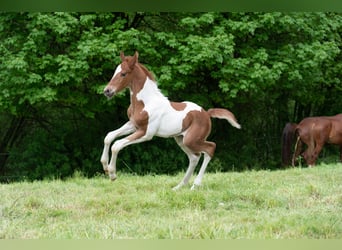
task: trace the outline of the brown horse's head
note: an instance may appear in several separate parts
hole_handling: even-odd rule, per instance
[[[104,95],[110,98],[114,96],[117,93],[129,86],[132,81],[132,70],[133,72],[135,66],[138,62],[138,52],[135,52],[134,56],[129,56],[125,57],[124,53],[122,52],[121,51],[120,56],[122,63],[118,65],[113,76],[107,85],[104,90]]]

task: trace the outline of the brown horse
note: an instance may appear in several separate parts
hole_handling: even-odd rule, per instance
[[[116,162],[117,156],[120,150],[129,145],[139,143],[150,140],[155,136],[164,137],[173,137],[182,150],[186,153],[189,159],[188,169],[183,179],[174,189],[178,189],[187,184],[202,154],[204,158],[199,173],[194,181],[192,189],[201,184],[201,181],[207,166],[214,154],[216,146],[214,142],[206,141],[211,129],[211,122],[210,118],[216,118],[225,119],[233,126],[239,129],[240,125],[237,121],[233,113],[226,109],[214,108],[207,110],[192,102],[173,102],[168,100],[161,92],[158,88],[153,76],[143,65],[138,62],[138,55],[137,51],[133,56],[126,56],[121,52],[120,56],[122,62],[116,69],[112,78],[104,90],[104,95],[110,98],[127,87],[130,91],[130,99],[131,103],[128,109],[128,113],[129,121],[119,128],[107,134],[104,141],[104,149],[101,158],[101,162],[105,171],[109,174],[111,180],[116,180]],[[125,135],[129,135],[121,140],[116,140],[111,148],[112,154],[110,162],[108,156],[111,143],[117,138]]]
[[[342,162],[342,113],[334,116],[309,117],[302,120],[299,124],[291,123],[287,123],[283,131],[282,138],[282,161],[283,165],[290,165],[290,161],[293,167],[294,166],[297,158],[301,154],[309,167],[315,165],[317,158],[325,143],[332,144],[340,146],[340,159]],[[296,142],[293,156],[291,161],[291,147],[295,138]],[[302,154],[303,143],[307,145],[306,149]]]

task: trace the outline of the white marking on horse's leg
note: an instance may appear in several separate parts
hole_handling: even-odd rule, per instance
[[[189,153],[188,155],[189,161],[189,165],[184,177],[180,183],[176,186],[172,189],[174,190],[178,190],[179,189],[188,183],[199,161],[200,157],[200,155],[192,154]]]
[[[204,153],[204,157],[203,162],[200,169],[199,173],[195,179],[194,182],[193,187],[192,185],[191,190],[195,190],[196,186],[200,186],[201,184],[202,179],[204,175],[206,168],[211,159],[211,157],[206,153]]]
[[[186,147],[183,143],[183,136],[178,136],[180,137],[175,137],[175,139],[177,143],[183,151],[187,154],[189,161],[189,163],[188,168],[184,177],[180,183],[176,186],[172,189],[174,190],[178,190],[179,189],[188,183],[194,171],[194,170],[198,163],[201,155],[197,155],[191,152],[191,150]]]
[[[104,147],[102,155],[100,160],[103,166],[104,171],[106,171],[108,170],[108,166],[109,152],[110,145],[117,137],[131,133],[135,131],[135,128],[131,122],[128,122],[118,129],[108,133],[105,138],[104,141]]]
[[[116,162],[119,151],[122,149],[121,145],[128,141],[125,137],[124,139],[119,140],[114,143],[111,149],[112,153],[112,155],[108,168],[108,173],[111,180],[114,181],[116,178]]]
[[[111,149],[112,153],[112,157],[110,162],[108,166],[108,173],[111,180],[115,180],[116,178],[116,164],[117,156],[120,150],[129,145],[138,143],[150,140],[151,138],[152,140],[152,136],[148,136],[146,135],[132,140],[128,138],[132,137],[130,136],[136,137],[134,136],[136,133],[133,134],[127,137],[117,141],[114,143]]]

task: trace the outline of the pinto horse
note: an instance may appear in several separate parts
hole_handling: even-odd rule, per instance
[[[291,123],[287,123],[283,131],[282,140],[282,159],[283,165],[290,165],[290,160],[293,166],[295,166],[295,162],[301,153],[309,167],[315,165],[317,158],[325,143],[340,145],[340,159],[342,162],[342,114],[337,114],[339,115],[331,116],[312,117],[304,118],[299,124]],[[293,156],[291,161],[291,147],[295,138],[296,140],[295,147]],[[307,145],[306,149],[302,154],[303,143]]]
[[[112,78],[104,90],[104,95],[110,98],[125,88],[129,88],[130,92],[130,105],[127,111],[129,121],[118,129],[108,133],[104,140],[104,148],[101,158],[101,162],[106,173],[108,173],[111,180],[116,180],[116,164],[117,156],[120,150],[129,145],[139,143],[150,140],[155,136],[164,137],[164,138],[173,137],[182,150],[185,152],[189,160],[188,168],[183,179],[173,190],[176,190],[187,184],[203,152],[204,158],[198,175],[195,179],[191,189],[194,189],[201,184],[202,179],[207,166],[214,154],[216,147],[215,143],[206,140],[211,130],[211,117],[216,118],[225,119],[233,126],[240,129],[240,125],[237,121],[233,113],[225,109],[214,108],[206,111],[197,104],[190,102],[174,102],[170,101],[161,93],[153,76],[143,65],[138,62],[138,52],[135,52],[134,56],[126,56],[121,51],[120,56],[122,62],[117,67]],[[122,139],[115,141],[111,148],[112,156],[108,165],[109,148],[112,142],[117,138],[125,135],[129,135]]]

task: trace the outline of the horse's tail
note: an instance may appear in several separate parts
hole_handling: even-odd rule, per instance
[[[240,129],[241,127],[241,126],[237,121],[233,113],[226,109],[216,108],[212,108],[207,111],[212,118],[226,119],[233,127]]]
[[[296,142],[294,148],[294,153],[292,159],[292,165],[294,168],[296,163],[297,157],[300,156],[296,154],[299,153],[297,154],[299,154],[301,150],[302,144],[301,138],[298,132],[298,130],[296,130],[295,133]],[[300,148],[299,152],[297,152],[298,148],[298,147]]]
[[[285,166],[289,166],[291,163],[291,149],[295,135],[296,127],[297,124],[293,123],[287,123],[284,128],[283,130],[282,137],[282,164]]]

